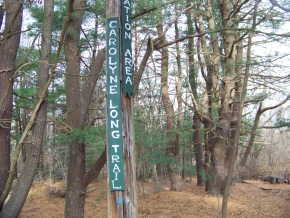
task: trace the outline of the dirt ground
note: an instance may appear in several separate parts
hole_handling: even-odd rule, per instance
[[[158,194],[153,192],[153,184],[150,182],[138,182],[138,206],[139,218],[206,218],[217,217],[221,207],[222,199],[205,194],[203,187],[197,187],[195,182],[191,184],[186,182],[184,185],[184,191],[179,193],[169,191],[169,182],[165,183]],[[284,184],[276,184],[272,185],[258,180],[249,180],[242,183],[236,183],[231,191],[231,195],[229,200],[227,217],[234,218],[258,218],[263,217],[290,218],[290,185]],[[65,198],[59,197],[50,197],[47,195],[49,184],[45,182],[35,182],[30,192],[27,200],[21,213],[20,218],[26,218],[30,217],[37,218],[59,218],[64,217],[64,212]],[[85,206],[85,218],[100,218],[107,217],[107,196],[106,181],[102,180],[90,185],[87,189],[89,192],[86,197]],[[61,185],[60,182],[51,185],[56,187]]]

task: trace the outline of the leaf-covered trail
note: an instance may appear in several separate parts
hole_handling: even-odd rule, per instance
[[[204,191],[204,187],[197,187],[195,183],[191,184],[187,183],[184,184],[184,191],[179,193],[169,191],[169,182],[165,184],[159,193],[153,193],[153,183],[149,182],[138,182],[138,202],[139,218],[207,218],[217,217],[218,212],[221,207],[222,199],[215,196],[208,196]],[[290,217],[290,200],[285,199],[290,196],[290,185],[285,184],[271,185],[264,182],[255,180],[248,183],[236,183],[232,189],[228,209],[228,218],[250,218],[269,217],[286,218]],[[44,182],[35,182],[30,192],[27,200],[20,216],[20,218],[36,217],[41,218],[59,218],[64,217],[64,209],[65,199],[60,197],[48,197],[47,192],[49,185]],[[88,190],[92,190],[87,195],[85,207],[85,218],[99,218],[107,217],[107,196],[106,181],[102,180],[88,186]],[[262,190],[261,187],[265,187],[273,190]],[[60,183],[56,183],[52,186],[60,186]]]

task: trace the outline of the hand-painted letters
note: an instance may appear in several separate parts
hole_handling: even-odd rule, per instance
[[[123,153],[122,130],[122,112],[121,107],[120,68],[119,26],[119,18],[107,18],[107,38],[106,57],[107,79],[107,123],[108,143],[107,147],[109,155],[109,162],[108,160],[109,168],[109,172],[110,190],[115,191],[124,190],[124,172]]]

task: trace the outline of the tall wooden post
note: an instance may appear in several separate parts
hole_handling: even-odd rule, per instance
[[[134,148],[135,144],[134,137],[133,112],[133,79],[132,70],[131,23],[131,0],[107,0],[107,34],[106,57],[107,79],[107,153],[108,179],[108,217],[121,218],[133,218],[138,217],[136,183],[136,174]]]

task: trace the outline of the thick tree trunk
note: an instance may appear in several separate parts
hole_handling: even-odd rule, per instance
[[[32,131],[32,136],[27,140],[30,142],[27,147],[27,152],[25,164],[21,170],[19,178],[18,178],[12,194],[3,209],[0,217],[18,217],[23,206],[31,186],[34,180],[40,156],[46,123],[47,113],[47,101],[44,101],[41,106],[38,112]],[[40,99],[48,79],[48,75],[51,50],[52,27],[53,17],[53,7],[54,3],[53,0],[46,0],[44,7],[44,19],[42,27],[42,35],[41,54],[39,71],[38,76],[38,83],[37,87],[39,87],[37,94]]]
[[[1,36],[0,47],[0,114],[0,181],[0,196],[2,195],[6,184],[7,179],[9,175],[10,161],[10,133],[11,129],[12,107],[13,83],[13,78],[15,71],[15,65],[16,55],[18,50],[20,38],[20,32],[22,24],[22,0],[5,0],[5,11],[1,8],[1,24],[2,26],[2,19],[5,12],[5,24],[3,35]],[[0,205],[0,210],[1,210],[3,205]]]
[[[223,194],[231,157],[226,155],[233,152],[226,152],[231,150],[233,145],[230,135],[231,131],[230,130],[232,120],[233,112],[233,101],[235,90],[235,77],[236,79],[235,64],[236,44],[234,44],[235,38],[234,31],[230,30],[233,24],[231,19],[229,19],[231,10],[229,0],[223,0],[220,4],[220,13],[222,16],[222,22],[224,27],[228,30],[223,33],[223,37],[225,60],[223,67],[223,72],[224,72],[222,92],[215,92],[217,96],[221,99],[221,104],[218,109],[219,119],[217,125],[215,134],[215,138],[213,146],[213,160],[212,167],[211,171],[212,175],[211,183],[209,185],[212,193],[217,194]]]
[[[96,57],[93,57],[90,71],[81,88],[80,79],[80,65],[81,57],[79,40],[80,38],[81,25],[83,20],[83,10],[78,10],[85,7],[86,1],[80,0],[73,1],[69,1],[69,13],[72,13],[71,19],[68,26],[67,31],[65,49],[66,63],[66,77],[67,117],[67,123],[74,128],[82,129],[86,122],[86,118],[91,98],[97,81],[105,59],[105,50],[103,49],[98,51]],[[77,217],[84,217],[84,212],[85,190],[87,185],[97,176],[106,160],[105,153],[103,153],[93,166],[89,172],[86,172],[85,167],[85,145],[79,143],[77,139],[70,142],[70,154],[68,166],[67,186],[67,190],[65,210],[65,216],[70,218]]]
[[[80,81],[80,59],[81,57],[79,45],[80,34],[83,17],[83,11],[78,9],[85,7],[85,2],[81,0],[72,1],[74,2],[69,1],[69,13],[73,13],[69,22],[66,33],[66,41],[64,49],[66,60],[66,88],[67,110],[66,112],[68,125],[74,128],[80,129],[83,121],[81,114],[82,104]],[[84,217],[85,186],[84,182],[85,168],[85,145],[78,142],[78,139],[73,139],[69,144],[69,157],[67,181],[67,188],[65,210],[65,217],[74,218]]]
[[[231,20],[229,17],[230,10],[228,1],[226,0],[219,4],[221,16],[222,16],[223,26],[229,30],[222,32],[223,38],[224,50],[223,50],[225,58],[222,67],[223,75],[219,75],[220,73],[219,67],[220,63],[220,52],[217,35],[214,33],[210,35],[210,40],[213,52],[211,52],[204,36],[199,37],[204,60],[207,71],[207,74],[202,73],[206,81],[206,89],[209,100],[208,114],[212,120],[211,110],[212,106],[210,101],[213,97],[213,93],[216,99],[218,111],[218,121],[215,128],[214,137],[210,137],[212,140],[208,142],[206,147],[210,153],[207,154],[210,162],[207,174],[207,185],[206,189],[209,193],[216,194],[222,194],[226,179],[228,166],[230,162],[226,155],[231,148],[230,135],[230,128],[232,112],[232,106],[235,81],[235,75],[234,66],[235,56],[234,56],[236,47],[234,43],[235,36],[233,31],[228,28],[232,25]],[[213,31],[216,29],[215,26],[214,16],[212,16],[213,7],[211,1],[207,1],[207,8],[206,12],[209,30]],[[199,27],[198,30],[200,33],[204,33],[203,16],[201,13],[198,18]],[[210,127],[209,134],[213,131],[211,127],[213,122],[213,120],[209,122],[202,121]],[[219,79],[222,79],[223,83],[220,83]],[[201,5],[198,7],[202,10]]]
[[[84,183],[85,167],[85,147],[83,144],[79,144],[77,140],[73,140],[69,145],[70,147],[68,168],[67,183],[66,201],[65,208],[65,217],[73,218],[84,217],[84,207],[86,191],[86,187]]]
[[[227,147],[232,146],[229,140],[229,135],[231,119],[231,110],[230,105],[231,105],[230,101],[223,101],[223,107],[222,111],[219,116],[220,118],[217,125],[213,144],[212,155],[212,161],[210,166],[210,170],[208,188],[208,192],[215,194],[222,194],[224,188],[226,176],[227,176],[229,160],[226,159]],[[231,91],[233,87],[227,87],[231,89],[226,89]],[[231,92],[228,91],[227,95]],[[229,99],[231,98],[226,98]]]

